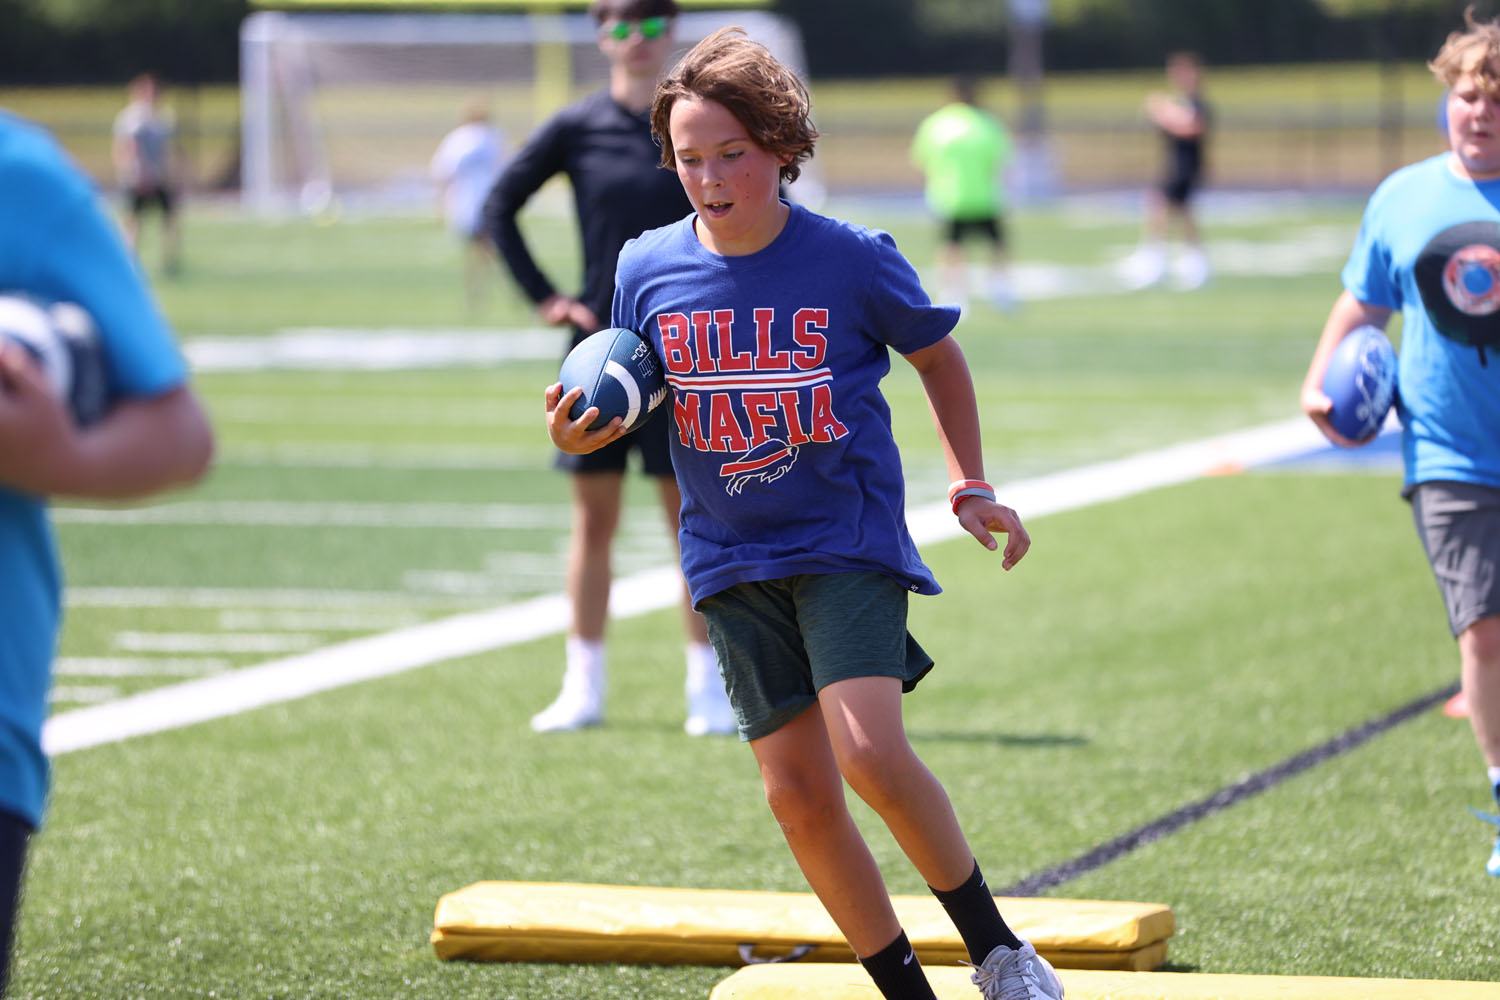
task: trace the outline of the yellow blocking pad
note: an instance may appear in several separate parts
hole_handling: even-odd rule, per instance
[[[1133,972],[1060,969],[1066,1000],[1497,1000],[1500,996],[1500,984],[1462,981]],[[714,987],[709,1000],[880,1000],[880,994],[866,974],[857,966],[826,964],[755,965],[737,971]],[[959,967],[934,967],[925,970],[939,1000],[975,1000],[980,995],[970,979],[971,970]]]
[[[438,903],[431,940],[439,958],[484,961],[587,962],[736,965],[760,959],[795,955],[813,962],[853,962],[854,955],[818,900],[810,893],[773,892],[484,881],[443,896]],[[1041,898],[997,898],[1006,921],[1058,967],[1145,970],[1162,964],[1175,924],[1170,907],[1151,903]],[[956,930],[936,899],[930,896],[895,896],[893,900],[899,918],[924,964],[954,965],[968,957]]]

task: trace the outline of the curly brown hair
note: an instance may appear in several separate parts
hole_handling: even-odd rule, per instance
[[[1470,5],[1464,13],[1466,30],[1451,33],[1434,59],[1427,66],[1445,86],[1452,87],[1463,76],[1472,75],[1477,86],[1482,92],[1492,95],[1500,95],[1500,25],[1493,20],[1481,22],[1475,18],[1475,6]]]
[[[811,158],[818,133],[810,121],[811,104],[807,89],[797,75],[736,25],[722,28],[696,44],[657,86],[651,111],[651,127],[662,149],[661,166],[675,170],[675,152],[669,132],[670,113],[679,99],[712,100],[722,105],[744,126],[755,145],[785,161],[779,172],[782,181],[789,184],[800,176],[801,164]]]

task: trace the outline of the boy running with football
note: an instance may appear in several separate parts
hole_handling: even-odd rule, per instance
[[[1343,446],[1354,446],[1329,425],[1330,401],[1321,390],[1324,373],[1340,340],[1366,324],[1383,329],[1395,310],[1402,313],[1397,400],[1405,470],[1402,494],[1411,504],[1416,526],[1446,605],[1451,632],[1457,640],[1471,725],[1488,769],[1488,782],[1500,802],[1500,311],[1500,124],[1500,23],[1475,21],[1472,7],[1466,14],[1467,31],[1452,33],[1429,67],[1446,87],[1449,150],[1396,171],[1381,184],[1368,203],[1358,238],[1342,274],[1345,289],[1331,310],[1302,387],[1302,408],[1329,439]],[[1499,838],[1487,862],[1488,874],[1500,876]]]
[[[939,593],[905,526],[903,474],[879,380],[889,372],[889,347],[903,354],[923,380],[953,483],[948,492],[960,524],[990,550],[999,547],[991,532],[1007,534],[1001,567],[1011,569],[1030,547],[1022,521],[984,481],[977,410],[970,373],[952,331],[959,311],[932,304],[890,236],[825,217],[779,199],[778,185],[795,179],[816,141],[806,90],[796,76],[738,29],[723,29],[696,46],[656,89],[651,123],[662,144],[662,165],[676,170],[694,213],[626,244],[618,268],[611,322],[650,339],[672,384],[672,458],[683,496],[680,535],[684,573],[708,627],[741,736],[755,754],[769,805],[809,883],[885,998],[932,1000],[933,992],[894,913],[882,876],[843,800],[844,781],[875,809],[952,918],[976,967],[974,980],[985,997],[1060,998],[1063,989],[1050,965],[1004,923],[939,781],[914,754],[903,729],[900,700],[934,665],[906,628],[908,592]],[[588,432],[594,408],[572,422],[567,415],[579,392],[558,383],[544,393],[549,433],[563,452],[586,453],[620,437],[620,422]]]

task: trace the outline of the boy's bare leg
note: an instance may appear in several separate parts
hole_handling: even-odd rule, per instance
[[[841,779],[820,711],[810,709],[773,733],[750,743],[760,769],[767,800],[807,881],[858,957],[872,956],[896,939],[901,930],[880,872],[847,807]]]
[[[819,692],[822,714],[839,771],[855,792],[881,816],[901,848],[930,887],[945,891],[963,884],[972,873],[975,861],[947,794],[936,777],[916,755],[906,737],[901,715],[901,681],[890,677],[863,677],[832,683]]]

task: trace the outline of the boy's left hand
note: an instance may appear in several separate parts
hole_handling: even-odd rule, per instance
[[[960,524],[983,545],[994,552],[999,545],[991,532],[1002,532],[1008,536],[1003,555],[1002,569],[1009,571],[1026,553],[1030,545],[1030,538],[1016,512],[1008,507],[980,496],[969,496],[961,499],[956,512]]]

